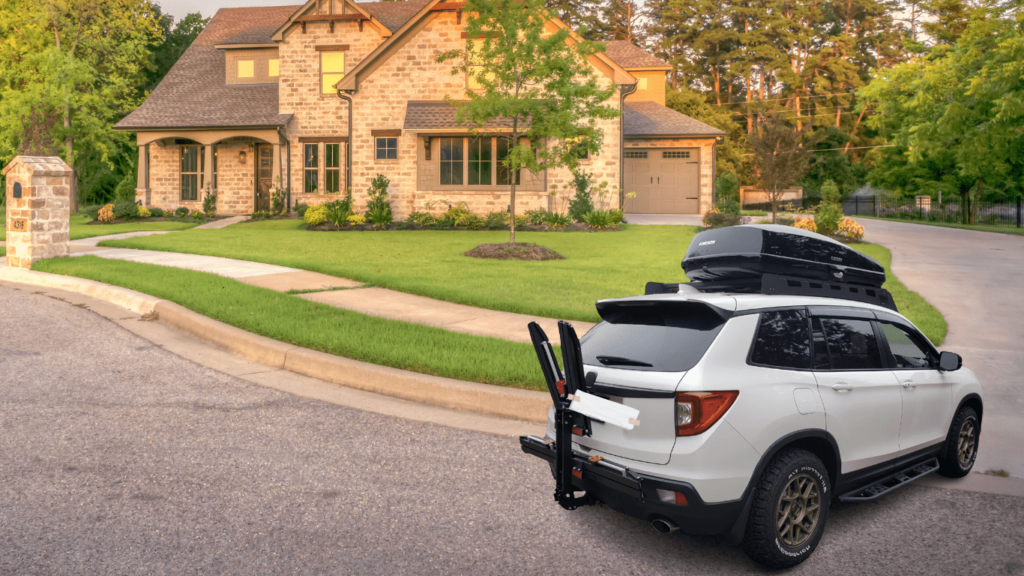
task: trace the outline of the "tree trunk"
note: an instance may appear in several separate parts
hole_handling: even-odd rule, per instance
[[[510,204],[509,208],[510,214],[510,244],[515,244],[515,217],[516,213],[515,209],[516,187],[516,172],[512,171],[510,165],[510,179],[511,183],[510,192]],[[514,145],[518,146],[519,142],[518,133],[518,115],[513,120],[512,140],[510,148]]]

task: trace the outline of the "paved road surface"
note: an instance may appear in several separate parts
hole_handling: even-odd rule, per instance
[[[657,534],[649,525],[597,507],[565,512],[551,500],[552,480],[544,465],[520,452],[514,439],[401,420],[299,398],[213,372],[168,353],[88,311],[38,295],[0,288],[0,574],[206,574],[210,573],[471,574],[713,574],[762,573],[740,551],[709,538]],[[816,554],[793,574],[1024,574],[1024,498],[909,486],[873,504],[837,508]]]
[[[940,310],[949,324],[949,332],[941,348],[962,354],[965,364],[975,372],[983,386],[985,405],[983,428],[976,470],[1003,469],[1016,476],[1024,476],[1024,237],[1019,236],[868,219],[860,219],[866,230],[866,240],[884,245],[892,251],[892,269],[904,284],[921,295]]]

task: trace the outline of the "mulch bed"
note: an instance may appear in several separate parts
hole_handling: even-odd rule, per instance
[[[411,231],[428,230],[469,231],[507,231],[508,227],[492,228],[483,228],[475,230],[469,230],[465,228],[428,226],[424,227],[411,222],[395,222],[383,228],[375,228],[372,224],[354,225],[339,227],[329,221],[316,226],[307,226],[306,230],[319,231],[377,231],[388,230],[392,231],[403,230]],[[516,227],[516,232],[609,232],[622,231],[621,227],[617,226],[601,229],[596,229],[584,223],[574,223],[567,226],[558,228],[551,228],[544,226],[535,226],[529,225]]]
[[[530,243],[503,243],[499,244],[483,244],[465,253],[468,257],[505,260],[540,261],[565,259],[562,255],[546,247]]]
[[[86,223],[86,225],[107,225],[131,223],[146,222],[195,222],[195,220],[189,216],[184,218],[153,217],[142,219],[143,218],[129,220],[117,219],[107,222],[103,222],[97,219]],[[200,222],[209,222],[225,218],[228,216],[218,216],[212,219],[204,217]]]

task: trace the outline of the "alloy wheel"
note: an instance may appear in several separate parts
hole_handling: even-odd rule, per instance
[[[808,474],[804,473],[795,476],[789,480],[782,492],[777,510],[777,520],[776,527],[779,538],[788,547],[795,548],[805,543],[814,531],[818,523],[821,507],[821,492],[817,482]]]
[[[959,433],[958,442],[958,460],[961,467],[965,467],[971,464],[975,455],[976,447],[976,436],[975,423],[973,419],[967,419],[962,425]]]

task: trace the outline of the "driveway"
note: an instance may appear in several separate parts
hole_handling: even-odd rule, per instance
[[[943,314],[949,324],[949,332],[941,348],[961,354],[965,365],[975,372],[983,386],[985,407],[982,436],[976,470],[1003,469],[1016,476],[1024,476],[1024,380],[1021,376],[1024,372],[1024,237],[1011,235],[868,219],[859,219],[866,231],[865,240],[885,245],[892,253],[892,269],[904,284],[924,297]]]
[[[254,385],[183,360],[85,309],[32,293],[0,289],[0,574],[511,574],[764,574],[739,551],[712,538],[657,534],[650,525],[597,506],[566,512],[551,499],[553,484],[547,465],[521,452],[517,439],[393,418],[315,401]],[[1024,572],[1024,498],[911,486],[867,504],[836,506],[817,552],[791,574],[1019,574]]]

